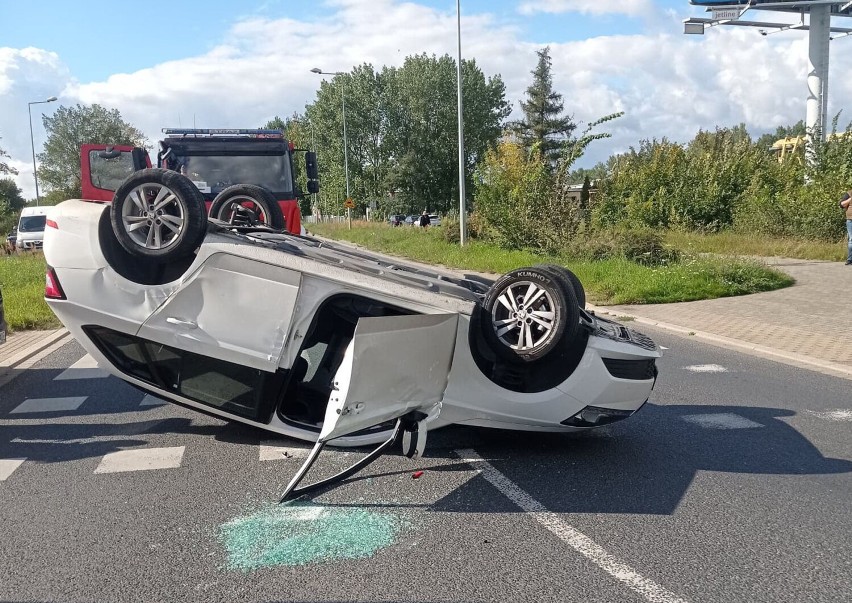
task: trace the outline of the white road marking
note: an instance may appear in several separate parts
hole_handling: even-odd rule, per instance
[[[156,406],[163,405],[167,404],[167,402],[159,398],[149,394],[146,395],[141,402],[139,406]]]
[[[68,397],[28,399],[10,412],[10,414],[20,413],[70,411],[76,410],[88,397],[83,396],[81,397]]]
[[[838,410],[822,411],[805,410],[805,412],[819,418],[839,422],[852,422],[852,410],[848,409],[836,409]]]
[[[97,363],[91,355],[87,354],[53,379],[54,381],[59,380],[80,379],[101,378],[105,378],[110,375],[106,370],[99,368]]]
[[[259,460],[264,461],[290,459],[299,459],[306,458],[311,448],[303,447],[295,447],[282,445],[279,440],[266,440],[260,442],[259,449]]]
[[[669,350],[669,348],[664,346],[660,346],[660,349],[663,350]]]
[[[761,424],[750,420],[734,413],[715,413],[713,414],[704,414],[686,415],[681,418],[687,421],[709,429],[748,429],[765,427]]]
[[[726,372],[729,370],[721,365],[713,364],[705,364],[703,365],[693,365],[684,367],[684,369],[692,372],[705,373],[719,373]]]
[[[555,513],[549,512],[541,503],[534,499],[482,458],[472,448],[455,451],[462,459],[481,471],[484,477],[502,493],[544,527],[583,556],[634,591],[655,603],[684,603],[684,600],[653,581],[644,577],[629,566],[619,560],[571,525],[567,524]]]
[[[4,481],[9,478],[12,474],[27,458],[14,458],[12,459],[0,459],[0,481]]]
[[[176,447],[154,448],[126,450],[109,453],[104,456],[94,473],[110,473],[136,471],[175,468],[180,467],[185,448],[183,445]]]

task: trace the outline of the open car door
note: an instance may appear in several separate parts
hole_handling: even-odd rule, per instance
[[[439,413],[454,353],[458,319],[457,314],[429,314],[360,319],[333,382],[334,387],[328,403],[322,429],[316,444],[303,465],[288,485],[282,497],[282,502],[330,485],[352,475],[370,463],[402,438],[404,454],[411,457],[420,455],[425,445],[427,419],[435,418]],[[391,437],[369,455],[348,469],[332,477],[301,488],[297,487],[317,458],[325,445],[336,438],[353,434],[380,424],[396,420],[396,424]]]
[[[152,167],[147,151],[142,148],[124,145],[84,144],[81,148],[81,184],[82,198],[86,200],[99,201],[112,201],[115,191],[127,176],[136,171]]]

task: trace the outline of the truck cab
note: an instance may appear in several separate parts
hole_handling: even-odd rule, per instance
[[[299,204],[299,195],[294,174],[294,145],[285,139],[282,130],[248,129],[167,129],[162,130],[167,137],[160,141],[157,157],[157,167],[179,172],[188,177],[203,195],[208,211],[216,198],[222,191],[235,184],[248,184],[262,187],[274,197],[282,211],[286,230],[294,234],[303,234]],[[129,146],[83,145],[81,156],[82,189],[84,198],[88,200],[110,201],[119,184],[132,172],[153,166],[146,150]],[[306,152],[306,163],[313,164],[309,170],[308,192],[318,192],[318,183],[315,176],[315,154]]]

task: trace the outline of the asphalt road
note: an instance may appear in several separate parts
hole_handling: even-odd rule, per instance
[[[668,349],[660,365],[661,377],[649,403],[631,420],[571,437],[452,427],[430,433],[426,459],[385,456],[343,486],[292,506],[275,506],[279,494],[300,463],[300,444],[285,439],[270,443],[270,434],[206,417],[171,405],[142,404],[146,394],[81,367],[54,379],[84,355],[76,343],[69,344],[0,389],[0,601],[413,601],[848,601],[852,583],[852,414],[849,382],[644,328]],[[332,451],[320,459],[320,474],[329,474],[353,462],[360,452]],[[110,454],[127,450],[155,451],[146,469]],[[57,397],[68,410],[47,410]],[[292,446],[286,453],[262,445]]]

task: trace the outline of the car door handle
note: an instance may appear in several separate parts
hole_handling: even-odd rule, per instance
[[[189,329],[196,329],[198,326],[196,322],[192,321],[184,320],[174,317],[167,317],[166,320],[167,323],[183,327]]]

